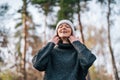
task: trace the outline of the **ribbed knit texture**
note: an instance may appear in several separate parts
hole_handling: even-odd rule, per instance
[[[33,61],[33,65],[37,70],[41,71],[45,71],[45,73],[44,80],[85,80],[85,78],[87,74],[87,72],[90,66],[92,65],[96,58],[91,52],[90,50],[89,50],[82,44],[78,41],[75,41],[71,44],[65,44],[59,43],[58,46],[55,47],[55,44],[51,42],[48,43],[45,47],[40,50],[36,56],[34,56]]]

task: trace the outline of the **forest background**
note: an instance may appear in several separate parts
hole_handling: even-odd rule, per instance
[[[52,38],[55,32],[55,28],[58,21],[62,19],[68,19],[72,21],[75,27],[76,32],[76,36],[80,38],[87,47],[96,55],[97,59],[89,70],[88,77],[87,75],[87,80],[120,80],[120,56],[119,52],[120,48],[120,25],[119,27],[120,21],[120,1],[118,0],[0,0],[0,80],[42,80],[44,75],[44,72],[40,72],[34,69],[31,62],[33,56],[37,53],[39,49],[45,45],[49,40],[51,38]]]

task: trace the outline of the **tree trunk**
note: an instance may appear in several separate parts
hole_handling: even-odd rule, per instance
[[[113,71],[115,80],[119,80],[119,78],[116,65],[115,60],[113,53],[113,50],[111,44],[110,31],[110,14],[111,10],[110,5],[110,0],[108,0],[108,11],[107,16],[108,30],[108,44],[111,56],[112,60]]]
[[[80,4],[79,6],[80,1],[78,4],[78,19],[80,32],[81,34],[80,33],[83,44],[84,42],[84,38],[82,26],[80,18],[81,17],[80,14]]]
[[[22,21],[23,27],[23,32],[24,36],[23,34],[24,42],[24,50],[22,56],[22,64],[23,76],[23,80],[27,80],[26,69],[26,47],[27,39],[26,41],[27,35],[27,27],[26,22],[27,10],[26,12],[27,5],[26,0],[23,0],[23,10],[22,15],[23,23]]]
[[[78,0],[78,5],[77,3],[78,9],[78,13],[77,11],[78,15],[78,19],[80,32],[81,37],[82,41],[82,43],[84,43],[85,44],[83,31],[82,24],[80,18],[81,18],[80,13],[80,3],[79,5],[80,1]],[[88,70],[87,79],[87,80],[91,80],[89,71]]]

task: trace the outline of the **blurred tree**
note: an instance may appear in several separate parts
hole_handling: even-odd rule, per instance
[[[8,35],[6,34],[8,33],[5,27],[0,26],[1,27],[0,30],[0,47],[2,47],[6,48],[8,43],[8,38],[7,40]]]
[[[110,25],[111,27],[110,23],[111,25],[110,21],[111,9],[110,4],[111,4],[113,0],[108,0],[108,6],[107,19],[108,27],[107,25],[108,29],[108,44],[111,56],[112,60],[113,72],[114,72],[115,80],[119,80],[119,78],[118,74],[115,60],[113,51],[111,43],[110,30]]]
[[[39,39],[38,35],[35,34],[35,29],[37,28],[34,28],[40,25],[35,25],[33,21],[32,17],[27,9],[28,5],[30,2],[27,0],[23,0],[23,4],[22,8],[18,10],[18,13],[22,14],[21,15],[21,17],[14,20],[18,21],[16,24],[15,28],[16,30],[15,34],[15,38],[19,39],[18,40],[16,44],[16,48],[17,48],[15,56],[16,56],[16,61],[17,61],[15,65],[16,65],[17,69],[17,72],[21,72],[23,75],[23,80],[27,80],[27,77],[30,77],[26,75],[28,75],[27,72],[26,64],[28,63],[30,66],[29,58],[27,61],[26,57],[28,56],[27,52],[31,46],[32,50],[31,55],[35,54],[39,49],[41,46],[42,45],[41,42],[40,37]],[[22,45],[23,45],[24,42],[24,48],[23,47]],[[22,49],[22,48],[25,50],[21,51]],[[32,68],[31,70],[33,70]],[[30,71],[29,69],[28,71]]]
[[[108,11],[107,14],[107,21],[108,27],[107,25],[108,31],[108,45],[110,52],[112,63],[114,75],[115,80],[119,80],[119,78],[118,74],[115,60],[113,51],[111,43],[110,29],[111,24],[110,17],[111,15],[112,7],[109,6],[113,3],[114,4],[116,4],[115,0],[106,0],[108,1],[102,0],[98,0],[98,2],[101,2],[103,4],[107,4]]]
[[[4,20],[5,16],[9,9],[9,5],[6,3],[1,5],[0,6],[0,47],[4,48],[6,48],[8,43],[7,36],[7,32],[5,27],[3,23],[1,22]],[[4,63],[4,59],[1,55],[3,55],[4,52],[3,52],[1,48],[0,48],[0,73],[1,71],[1,67]]]
[[[45,23],[44,30],[44,44],[46,44],[46,28],[48,24],[47,23],[47,17],[49,13],[53,11],[53,7],[55,4],[55,0],[31,0],[32,4],[36,5],[37,7],[41,9],[41,7],[44,12],[45,18],[44,25]]]
[[[81,21],[80,17],[81,18],[80,14],[81,8],[80,4],[80,0],[76,0],[78,1],[77,4],[77,8],[78,20],[80,32],[81,34],[80,33],[83,44],[84,42],[84,37],[82,25]]]
[[[42,8],[42,10],[43,10],[45,15],[47,16],[49,12],[52,12],[53,8],[53,7],[55,4],[55,0],[31,0],[32,4],[36,5],[38,7]]]
[[[6,25],[5,25],[7,20],[11,17],[13,16],[10,14],[8,14],[8,13],[10,9],[10,5],[9,7],[8,3],[2,3],[4,4],[0,4],[0,30],[6,27]]]
[[[57,22],[62,19],[70,19],[72,22],[73,16],[73,5],[76,5],[73,3],[77,2],[73,0],[66,1],[68,0],[49,0],[51,1],[47,0],[32,0],[32,3],[35,4],[39,5],[40,9],[41,7],[42,9],[43,10],[45,15],[47,16],[48,14],[49,13],[53,11],[53,9],[55,6],[60,7],[60,9],[57,14],[57,21],[55,22]],[[50,25],[50,27],[55,28],[56,23],[55,25]]]
[[[82,11],[81,8],[80,2],[81,4],[82,0],[77,0],[76,2],[77,6],[77,11],[75,11],[78,15],[78,20],[79,26],[78,24],[80,31],[81,35],[80,33],[81,36],[81,39],[84,44],[85,44],[83,31],[83,26],[82,25],[80,12]],[[88,70],[87,80],[91,80],[90,77],[89,72]],[[83,0],[85,2],[85,6],[83,6],[81,7],[86,7],[86,2],[91,0]]]
[[[0,46],[3,47],[7,47],[7,42],[8,44],[7,37],[7,32],[5,31],[7,31],[3,23],[1,22],[4,20],[5,16],[9,9],[9,5],[6,3],[1,5],[0,6],[0,39],[1,37],[0,42],[1,45]]]
[[[6,2],[5,4],[0,5],[0,17],[3,17],[5,14],[5,12],[6,14],[9,9],[9,6]]]
[[[23,80],[27,80],[26,69],[26,57],[27,43],[28,30],[27,25],[27,15],[28,17],[27,10],[27,0],[23,0],[22,14],[22,18],[23,30],[23,34],[24,46],[24,50],[22,54],[22,63],[23,75],[23,77],[24,75]]]

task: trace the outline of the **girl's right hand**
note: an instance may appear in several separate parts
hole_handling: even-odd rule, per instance
[[[59,40],[60,40],[58,36],[56,35],[49,41],[54,43],[57,44],[58,44]]]

